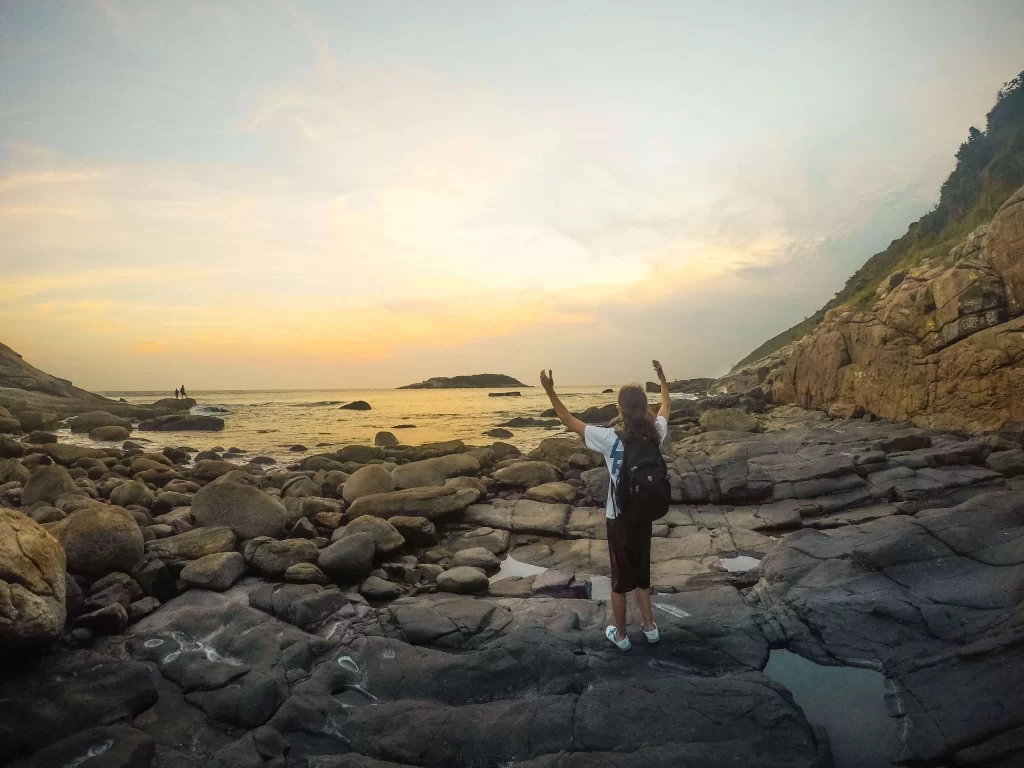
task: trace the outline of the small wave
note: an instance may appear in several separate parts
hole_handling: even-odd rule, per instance
[[[291,404],[291,407],[322,407],[338,405],[344,401],[316,401],[318,402],[304,403],[299,403]]]
[[[190,414],[195,415],[208,415],[229,414],[233,412],[226,407],[215,405],[198,405],[190,408]]]

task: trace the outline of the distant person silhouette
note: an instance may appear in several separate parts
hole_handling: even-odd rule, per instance
[[[182,399],[186,399],[187,395],[184,387],[183,384],[180,388],[180,391]]]
[[[178,399],[179,397],[179,391],[177,388],[174,392],[175,398]]]

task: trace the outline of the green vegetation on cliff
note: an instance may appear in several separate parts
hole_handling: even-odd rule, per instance
[[[978,226],[990,220],[1000,206],[1024,181],[1024,71],[1000,89],[995,106],[988,114],[985,132],[971,126],[967,139],[956,152],[957,165],[941,187],[939,201],[933,210],[912,224],[904,235],[890,244],[886,250],[874,255],[851,277],[840,291],[816,313],[764,343],[736,364],[733,370],[755,361],[804,336],[815,328],[829,310],[845,305],[857,309],[870,307],[879,283],[893,272],[945,254]]]
[[[402,386],[398,389],[436,389],[459,388],[493,388],[522,387],[526,386],[514,378],[506,375],[484,373],[486,374],[464,375],[452,377],[435,377],[419,383]]]

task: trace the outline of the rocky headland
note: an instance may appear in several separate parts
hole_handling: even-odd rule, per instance
[[[1023,187],[1004,202],[990,223],[980,226],[945,255],[892,273],[879,284],[871,308],[840,307],[828,311],[819,325],[805,337],[735,371],[714,385],[718,391],[746,391],[755,386],[770,394],[775,402],[829,409],[844,415],[870,414],[929,427],[970,433],[1003,431],[1021,434],[1024,427],[1024,270],[1024,191]]]
[[[608,567],[603,508],[608,473],[575,436],[551,436],[527,456],[506,442],[471,447],[460,441],[406,447],[393,438],[304,457],[289,466],[228,462],[225,455],[168,448],[153,454],[134,444],[90,450],[0,437],[0,640],[5,668],[0,686],[0,755],[19,766],[309,766],[313,768],[412,766],[828,766],[868,749],[831,732],[764,671],[774,651],[786,648],[822,665],[864,668],[884,677],[885,744],[891,761],[917,766],[1012,766],[1024,758],[1024,450],[1004,438],[979,439],[880,420],[833,418],[822,412],[772,404],[757,390],[677,402],[667,452],[675,505],[655,529],[652,553],[656,615],[663,641],[622,654],[604,640]]]

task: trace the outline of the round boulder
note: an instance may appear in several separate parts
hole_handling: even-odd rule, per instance
[[[281,494],[282,498],[298,498],[319,496],[320,486],[309,477],[305,475],[299,474],[288,479],[281,488]]]
[[[366,411],[371,410],[370,404],[365,401],[357,400],[341,406],[341,409],[351,410]]]
[[[245,567],[243,557],[240,553],[232,551],[207,555],[188,563],[182,570],[180,574],[180,579],[190,586],[216,591],[225,591],[244,573]]]
[[[375,551],[375,543],[373,537],[366,533],[357,533],[336,541],[320,551],[317,564],[321,571],[333,578],[343,581],[355,581],[368,575],[372,568]]]
[[[580,437],[573,435],[567,436],[546,438],[542,440],[538,447],[529,453],[529,458],[534,460],[547,462],[560,470],[566,470],[570,465],[570,459],[573,455],[592,453],[595,459],[600,459],[599,453],[589,451]]]
[[[114,425],[110,426],[97,427],[89,431],[90,439],[98,441],[122,441],[127,440],[130,436],[130,430],[120,426]]]
[[[111,503],[124,507],[135,505],[151,508],[155,500],[155,494],[143,482],[132,480],[121,484],[114,488],[110,495]]]
[[[28,480],[23,490],[21,504],[27,507],[42,501],[52,505],[57,498],[66,493],[74,493],[83,494],[84,492],[75,482],[65,468],[56,464],[40,466]]]
[[[482,547],[476,547],[459,551],[451,558],[451,566],[454,568],[462,566],[466,566],[478,568],[486,573],[491,574],[496,573],[500,568],[500,561],[497,556],[488,550]]]
[[[456,453],[448,455],[416,461],[398,467],[391,473],[396,488],[403,489],[437,486],[443,486],[446,480],[452,477],[475,474],[480,471],[480,463],[477,458],[466,453]]]
[[[0,459],[0,483],[5,483],[14,481],[25,485],[32,475],[19,459],[9,458],[11,459]]]
[[[428,547],[438,544],[438,535],[434,524],[425,518],[413,516],[396,516],[387,520],[409,544],[415,547]]]
[[[446,592],[458,594],[467,594],[486,590],[489,583],[487,576],[479,569],[467,566],[457,566],[437,575],[436,583],[439,590]]]
[[[98,427],[117,426],[130,431],[131,424],[128,420],[114,415],[108,412],[98,410],[79,415],[68,420],[68,424],[73,432],[90,432]]]
[[[65,549],[67,570],[72,573],[95,578],[114,572],[129,572],[131,568],[143,556],[144,542],[143,534],[132,515],[122,507],[93,503],[53,525],[50,531]]]
[[[338,541],[353,535],[366,533],[371,536],[374,541],[376,554],[387,555],[397,551],[405,546],[405,539],[392,524],[383,519],[369,515],[364,515],[354,520],[344,527],[336,530],[332,536],[333,540]]]
[[[571,504],[575,500],[577,489],[568,483],[562,482],[552,482],[532,487],[526,493],[526,498],[543,502]]]
[[[246,547],[245,558],[254,569],[267,576],[280,577],[292,566],[299,563],[315,563],[318,556],[317,546],[307,539],[297,538],[280,541],[268,538],[252,540]]]
[[[13,416],[7,409],[0,405],[0,433],[8,433],[18,431],[22,429],[21,425],[18,419]]]
[[[496,471],[493,476],[498,483],[504,487],[529,488],[559,481],[559,474],[555,467],[544,461],[521,461]]]
[[[360,594],[369,600],[385,601],[397,598],[401,593],[401,589],[398,584],[380,578],[376,576],[370,576],[360,585]]]
[[[393,433],[386,431],[381,431],[376,434],[374,444],[379,447],[391,447],[399,445],[399,441]]]
[[[336,459],[341,462],[353,462],[363,464],[385,459],[385,454],[382,448],[374,446],[353,445],[349,445],[340,449],[336,454]]]
[[[393,491],[395,486],[392,474],[379,464],[369,464],[362,467],[352,474],[345,482],[342,495],[345,501],[350,504],[362,496]]]
[[[37,523],[16,510],[0,509],[0,648],[19,648],[47,642],[58,636],[62,630],[66,619],[65,554],[58,541]]]
[[[228,482],[218,482],[203,487],[193,496],[191,510],[197,526],[229,526],[242,540],[262,536],[280,538],[284,535],[289,513],[278,500],[252,486]]]

